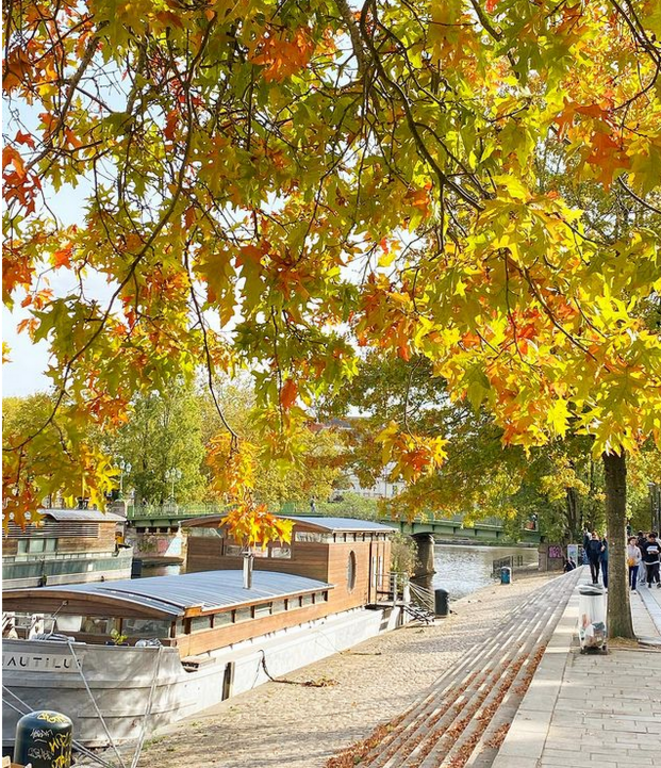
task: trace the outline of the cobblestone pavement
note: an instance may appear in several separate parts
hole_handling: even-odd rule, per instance
[[[333,754],[368,735],[376,725],[401,713],[476,642],[489,636],[508,613],[533,590],[548,580],[549,576],[536,574],[507,585],[492,585],[453,604],[454,615],[429,627],[410,625],[290,674],[286,679],[299,681],[327,679],[336,684],[321,688],[269,683],[170,727],[166,734],[148,741],[139,763],[140,768],[205,768],[210,765],[225,768],[321,768]]]
[[[578,597],[572,599],[555,633],[492,768],[632,768],[660,765],[659,752],[661,741],[661,650],[639,646],[633,641],[610,642],[608,655],[580,655],[576,634]],[[651,615],[645,610],[648,599],[658,608],[659,602],[655,595],[632,596],[632,613],[636,634],[659,638],[659,632]]]

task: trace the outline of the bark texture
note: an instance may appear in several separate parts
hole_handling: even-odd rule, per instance
[[[605,470],[606,502],[606,516],[609,551],[608,633],[609,637],[635,638],[634,634],[630,606],[628,583],[628,569],[626,559],[626,455],[623,450],[621,455],[604,453],[602,457]]]

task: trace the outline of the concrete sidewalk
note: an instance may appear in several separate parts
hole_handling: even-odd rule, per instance
[[[658,765],[661,733],[661,650],[626,643],[611,645],[609,655],[580,655],[577,635],[578,599],[577,592],[570,600],[542,659],[528,691],[493,764],[493,768],[627,768]],[[649,594],[632,596],[632,615],[636,633],[652,642],[661,640],[661,626],[657,626],[656,608],[661,616],[660,590],[642,588]]]

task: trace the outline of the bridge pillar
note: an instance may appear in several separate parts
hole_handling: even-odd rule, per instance
[[[411,536],[416,543],[417,549],[417,563],[414,577],[419,577],[429,575],[435,573],[434,562],[434,538],[432,534],[428,533],[419,533]]]
[[[137,559],[157,561],[161,559],[178,560],[185,563],[187,548],[187,539],[177,523],[166,525],[170,521],[160,520],[161,525],[137,526],[138,530],[131,528],[127,530],[126,541],[134,547],[134,558]]]

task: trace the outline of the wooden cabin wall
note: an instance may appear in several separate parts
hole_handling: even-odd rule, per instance
[[[326,616],[329,612],[329,602],[324,602],[287,611],[259,619],[255,619],[178,637],[173,642],[177,647],[182,658],[198,655],[209,651],[255,637]],[[333,589],[328,596],[332,597]]]
[[[390,566],[390,540],[369,540],[326,543],[308,542],[292,542],[292,559],[254,558],[254,569],[258,570],[296,574],[332,584],[336,587],[329,596],[329,612],[336,612],[378,601],[377,584],[370,590],[370,575],[378,565],[378,558],[382,557],[383,569],[383,589],[387,591]],[[240,569],[243,565],[240,557],[222,555],[222,540],[203,537],[189,537],[188,546],[187,572],[210,570]],[[349,590],[347,582],[348,563],[351,551],[356,557],[356,576],[354,589]]]
[[[52,538],[58,539],[56,553],[103,552],[113,551],[115,547],[115,522],[101,523],[93,523],[85,522],[85,529],[81,529],[76,522],[57,523],[56,521],[49,521],[48,525],[43,528],[36,528],[31,525],[26,527],[25,531],[20,530],[14,531],[10,529],[10,535],[3,537],[2,547],[4,556],[15,556],[18,551],[18,543],[19,539]],[[89,535],[92,529],[96,531],[97,535]],[[45,553],[51,556],[55,553]]]

